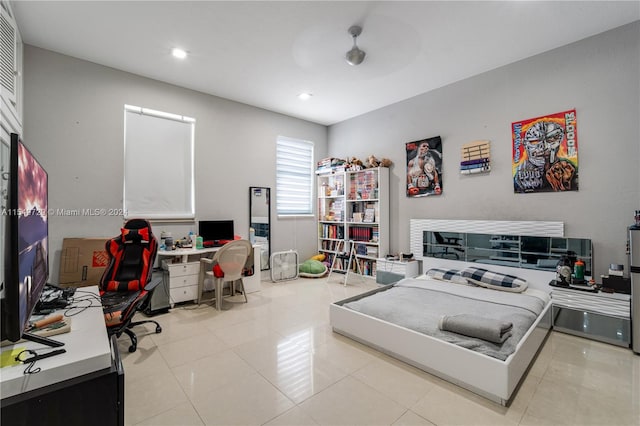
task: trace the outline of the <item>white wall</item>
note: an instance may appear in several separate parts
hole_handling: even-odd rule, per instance
[[[123,165],[124,105],[129,104],[196,118],[196,215],[202,219],[235,219],[236,234],[247,238],[249,225],[249,186],[272,187],[272,251],[297,249],[303,259],[315,254],[317,247],[315,236],[317,228],[313,218],[278,220],[275,211],[275,143],[278,135],[314,141],[317,159],[326,156],[327,130],[324,126],[163,83],[34,47],[25,44],[24,57],[24,140],[49,173],[49,208],[54,209],[105,209],[122,207]],[[66,237],[110,237],[118,234],[123,217],[50,215],[50,242],[51,282],[57,282],[62,239]],[[158,237],[162,230],[172,230],[174,237],[186,236],[193,225],[156,224],[153,230]],[[171,159],[167,158],[159,167],[171,173]]]
[[[370,154],[392,159],[390,198],[391,235],[390,252],[407,252],[409,248],[409,218],[451,219],[557,220],[565,222],[565,235],[593,239],[596,275],[605,274],[610,263],[627,263],[625,251],[626,227],[632,223],[634,210],[640,209],[640,21],[629,25],[559,48],[372,112],[329,127],[329,155],[337,157],[357,156],[364,159]],[[511,122],[563,111],[576,107],[579,151],[579,191],[563,193],[514,194],[511,173]],[[406,163],[404,143],[438,135],[443,139],[443,194],[438,197],[407,199],[404,190]],[[460,146],[476,139],[491,140],[492,169],[489,174],[466,176],[459,175]]]
[[[564,220],[566,235],[594,239],[596,274],[604,274],[609,263],[626,263],[625,227],[631,223],[634,210],[640,208],[640,22],[620,28],[439,89],[335,125],[327,131],[325,127],[133,75],[30,46],[25,46],[25,91],[24,140],[49,172],[51,208],[116,208],[122,206],[122,169],[123,107],[125,103],[196,117],[197,214],[204,219],[235,218],[239,234],[248,234],[248,186],[270,186],[275,201],[275,138],[280,135],[316,141],[316,158],[376,155],[392,159],[390,202],[391,226],[390,251],[409,251],[409,218],[497,219],[512,220]],[[580,192],[515,195],[512,188],[510,124],[514,121],[573,108],[577,108],[578,124]],[[445,191],[442,196],[408,200],[404,193],[404,143],[437,135],[443,138]],[[114,236],[122,222],[120,217],[56,217],[51,217],[52,282],[56,280],[62,238],[69,236]],[[316,227],[314,218],[279,220],[272,214],[273,251],[297,248],[302,260],[316,252]],[[460,176],[458,170],[460,145],[476,139],[492,140],[492,173],[481,176]],[[188,233],[189,229],[166,226],[175,234]],[[169,168],[169,162],[157,166]]]

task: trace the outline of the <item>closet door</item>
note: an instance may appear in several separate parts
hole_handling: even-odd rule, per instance
[[[1,132],[0,137],[3,143],[8,145],[10,140],[10,133],[22,134],[22,41],[9,3],[4,0],[0,0],[0,50],[0,96]]]

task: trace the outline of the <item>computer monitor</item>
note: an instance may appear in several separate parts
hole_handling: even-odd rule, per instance
[[[207,220],[205,221],[199,221],[198,234],[205,242],[210,241],[229,241],[235,239],[234,226],[234,220]]]
[[[48,175],[44,168],[22,142],[17,134],[11,134],[8,199],[8,207],[5,217],[5,239],[4,278],[2,300],[2,338],[14,342],[22,338],[33,340],[53,346],[58,346],[62,343],[32,335],[26,332],[30,317],[46,284],[49,272],[48,219]]]

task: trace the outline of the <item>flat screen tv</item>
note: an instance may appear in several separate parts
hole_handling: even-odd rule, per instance
[[[198,234],[205,242],[226,242],[234,239],[235,236],[234,231],[234,220],[208,220],[206,221],[199,221]]]
[[[8,194],[7,208],[4,216],[5,224],[5,264],[2,302],[2,339],[12,341],[25,338],[54,346],[62,345],[50,339],[43,339],[26,333],[30,318],[47,281],[49,273],[48,218],[48,175],[44,168],[22,142],[17,134],[11,134]]]

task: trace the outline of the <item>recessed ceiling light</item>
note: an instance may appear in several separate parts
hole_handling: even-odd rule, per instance
[[[172,55],[177,58],[182,59],[186,58],[187,54],[187,52],[181,49],[177,48],[173,48],[172,51]]]
[[[305,92],[298,94],[298,98],[302,100],[306,100],[310,99],[313,95],[312,93]]]

